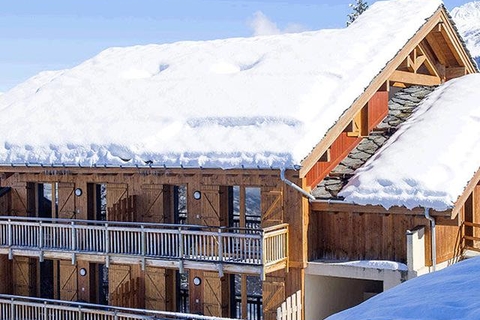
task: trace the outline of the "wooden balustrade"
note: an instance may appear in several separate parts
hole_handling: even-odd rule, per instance
[[[201,226],[144,223],[100,222],[80,220],[0,217],[0,252],[7,250],[10,258],[25,251],[38,253],[41,258],[47,253],[52,258],[61,258],[70,253],[73,263],[78,255],[106,256],[107,261],[115,257],[129,257],[145,263],[145,259],[160,260],[194,261],[213,264],[224,263],[248,266],[257,266],[264,269],[256,273],[266,273],[288,266],[288,225],[284,224],[264,229],[255,230],[235,228],[221,228]]]
[[[288,241],[289,235],[288,228],[288,224],[282,224],[275,226],[264,229],[263,246],[262,250],[263,254],[263,258],[262,259],[264,267],[264,274],[283,268],[288,268]]]
[[[470,250],[478,252],[480,252],[480,237],[477,235],[480,235],[480,223],[476,223],[470,222],[465,221],[464,223],[463,221],[463,229],[462,250]]]

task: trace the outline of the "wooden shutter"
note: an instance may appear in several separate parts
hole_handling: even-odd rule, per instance
[[[60,279],[59,288],[60,296],[60,300],[69,301],[77,301],[78,287],[78,269],[76,265],[72,265],[71,262],[72,261],[64,260],[59,261]]]
[[[284,277],[267,276],[265,281],[263,282],[262,286],[263,304],[264,320],[275,320],[276,318],[277,308],[280,307],[283,302],[286,298],[285,293],[285,286]]]
[[[75,184],[71,183],[58,183],[58,217],[65,219],[74,219],[76,215],[75,200],[74,189],[75,191]]]
[[[167,306],[170,301],[167,290],[167,273],[165,269],[153,267],[146,267],[145,272],[145,305],[146,309],[157,310],[168,310]]]
[[[11,204],[12,210],[11,214],[14,216],[26,216],[27,214],[27,184],[24,182],[18,182],[18,183],[13,184],[11,194],[12,192],[12,202]]]
[[[5,216],[9,215],[11,214],[11,210],[12,194],[11,189],[5,188],[1,188],[0,186],[0,215]]]
[[[227,293],[229,288],[228,289],[227,277],[220,278],[218,272],[204,272],[204,296],[204,314],[207,316],[220,317],[224,316],[228,316],[228,306],[229,302]]]
[[[201,216],[203,225],[213,226],[217,226],[222,225],[222,222],[220,210],[220,201],[219,186],[205,186],[202,188],[201,209]]]
[[[132,279],[132,269],[131,271],[132,266],[128,265],[119,265],[111,264],[108,270],[109,282],[109,296],[112,297],[117,290],[123,285],[128,282]],[[117,301],[109,301],[110,304],[120,306]]]
[[[142,222],[149,222],[164,223],[168,222],[166,217],[164,213],[164,206],[163,202],[164,196],[164,189],[163,185],[157,184],[142,185],[142,193],[139,198],[139,207],[138,214],[140,214],[142,218]]]
[[[13,279],[13,295],[30,296],[35,296],[36,290],[36,260],[31,258],[25,257],[13,257],[13,271],[12,275]]]
[[[7,255],[0,255],[0,293],[5,294],[12,294],[12,262],[9,260]]]
[[[127,184],[119,183],[114,183],[112,184],[107,184],[106,187],[107,212],[107,220],[112,220],[109,214],[114,204],[118,204],[121,200],[127,198],[128,196],[128,186]]]
[[[262,188],[261,195],[262,226],[263,227],[267,227],[283,223],[283,193],[281,189],[269,188]]]

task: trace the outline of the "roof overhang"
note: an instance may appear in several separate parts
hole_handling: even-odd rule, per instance
[[[474,190],[476,186],[480,184],[480,168],[479,168],[467,185],[465,188],[463,193],[459,197],[455,203],[454,207],[452,210],[452,218],[454,218],[458,217],[460,212],[466,201]]]
[[[346,212],[362,214],[368,213],[371,214],[382,214],[387,215],[391,214],[414,215],[424,215],[425,209],[420,207],[409,209],[405,207],[394,206],[387,209],[382,206],[378,205],[359,205],[340,201],[330,202],[327,200],[320,200],[318,201],[310,201],[311,210],[318,212]],[[445,218],[446,219],[450,219],[452,216],[452,210],[440,211],[434,211],[434,209],[431,213],[432,216]]]

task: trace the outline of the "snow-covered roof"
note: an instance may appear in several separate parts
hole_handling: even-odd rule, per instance
[[[441,0],[394,0],[375,3],[348,28],[272,36],[114,48],[107,49],[95,57],[71,69],[39,74],[0,96],[0,111],[2,115],[2,133],[0,137],[0,163],[82,164],[141,165],[151,161],[153,165],[209,167],[288,167],[299,164],[375,77],[439,7]]]
[[[404,206],[408,208],[425,207],[441,211],[453,208],[454,204],[476,172],[480,167],[480,90],[480,74],[472,74],[445,83],[428,96],[417,108],[415,112],[368,162],[357,171],[339,195],[345,197],[345,201],[365,205],[381,205],[387,208],[394,206]]]

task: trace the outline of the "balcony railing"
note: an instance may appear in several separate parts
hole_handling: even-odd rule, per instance
[[[8,253],[11,259],[14,254],[23,255],[38,256],[42,262],[44,258],[61,259],[72,259],[73,264],[77,259],[100,260],[108,267],[110,263],[139,263],[166,267],[191,268],[234,272],[240,266],[243,272],[263,275],[268,272],[288,267],[288,225],[284,224],[264,229],[218,228],[194,225],[184,225],[116,222],[112,221],[102,221],[11,217],[0,217],[0,253]]]
[[[66,301],[52,300],[6,295],[0,295],[0,319],[19,320],[44,319],[78,320],[82,319],[97,320],[118,320],[141,319],[146,320],[159,319],[172,319],[213,320],[230,319],[228,318],[212,317],[193,314],[148,310],[116,307]]]

